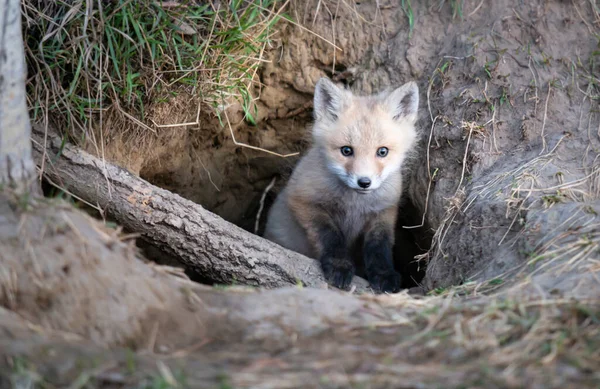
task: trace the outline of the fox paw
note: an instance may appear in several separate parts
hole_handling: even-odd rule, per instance
[[[369,278],[370,285],[374,291],[379,292],[384,292],[395,293],[401,290],[401,276],[396,271],[391,270],[384,273],[378,274],[373,276]]]
[[[348,289],[353,278],[355,271],[354,265],[349,260],[330,259],[322,260],[322,267],[325,277],[331,285],[343,290]]]

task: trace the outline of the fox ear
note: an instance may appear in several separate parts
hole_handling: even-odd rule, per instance
[[[405,119],[412,123],[416,122],[419,102],[419,92],[417,84],[413,81],[411,81],[398,88],[390,93],[385,100],[393,116],[394,120],[398,120]]]
[[[314,114],[316,121],[327,117],[333,120],[337,119],[342,109],[347,98],[347,95],[345,91],[337,86],[327,78],[320,78],[315,87],[314,102]]]

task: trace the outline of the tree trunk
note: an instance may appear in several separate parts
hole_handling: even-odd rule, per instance
[[[69,144],[62,146],[62,141],[56,134],[48,133],[48,150],[43,150],[44,131],[34,125],[34,157],[39,166],[45,151],[47,158],[44,173],[50,180],[85,201],[96,205],[128,230],[141,233],[144,240],[176,258],[184,265],[207,278],[218,282],[273,287],[296,284],[300,282],[306,286],[323,288],[327,286],[317,261],[288,250],[250,233],[226,221],[206,210],[199,205],[153,185],[121,168],[101,160]],[[358,290],[365,290],[368,284],[365,280],[355,277],[354,284]],[[60,154],[58,159],[51,157]]]
[[[34,189],[35,168],[31,156],[31,142],[30,137],[31,127],[26,105],[26,98],[25,83],[26,73],[21,26],[20,0],[0,0],[0,187],[8,186],[12,187],[19,193],[28,192]]]

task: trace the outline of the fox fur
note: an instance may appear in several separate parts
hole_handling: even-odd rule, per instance
[[[396,89],[369,96],[358,96],[333,84],[329,79],[321,78],[316,85],[314,99],[314,123],[312,131],[312,146],[296,166],[286,186],[270,209],[264,237],[289,249],[320,260],[323,272],[329,283],[338,288],[347,289],[357,269],[362,270],[374,291],[397,292],[401,286],[401,277],[394,269],[392,254],[398,207],[403,188],[401,169],[408,155],[415,147],[417,132],[415,128],[419,101],[419,92],[416,83],[410,82]]]

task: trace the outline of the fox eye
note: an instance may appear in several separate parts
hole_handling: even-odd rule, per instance
[[[387,156],[389,151],[390,150],[386,147],[382,147],[377,150],[377,156],[382,157],[382,158]]]
[[[344,146],[340,148],[342,155],[347,157],[353,155],[353,151],[352,147],[348,146]]]

